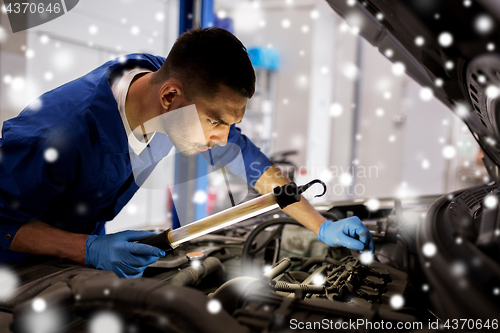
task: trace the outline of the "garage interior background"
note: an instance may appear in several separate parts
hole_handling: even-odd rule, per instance
[[[241,125],[243,131],[269,155],[296,149],[289,159],[297,168],[296,183],[304,183],[316,177],[324,180],[331,188],[327,195],[312,202],[334,201],[356,198],[401,197],[445,193],[489,181],[485,168],[476,162],[479,147],[462,121],[403,72],[375,48],[358,36],[356,26],[349,26],[323,0],[213,0],[214,14],[225,24],[233,24],[235,34],[247,48],[271,53],[279,57],[279,67],[267,71],[257,68],[258,75],[268,75],[272,78],[270,87],[258,87],[258,92],[248,105],[248,111]],[[83,75],[107,61],[128,53],[143,52],[166,57],[179,32],[179,0],[85,0],[60,18],[29,30],[12,34],[2,0],[0,43],[0,118],[2,122],[15,116],[42,93]],[[118,216],[107,225],[107,232],[171,224],[171,213],[168,207],[169,188],[140,190]],[[200,200],[228,201],[225,186],[214,180]],[[171,160],[163,170],[169,170],[166,178],[173,182],[175,168]]]

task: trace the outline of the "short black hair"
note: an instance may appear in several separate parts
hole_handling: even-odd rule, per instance
[[[251,98],[255,91],[255,73],[245,46],[229,31],[219,28],[212,27],[203,29],[197,28],[189,30],[178,37],[163,65],[153,76],[152,84],[162,83],[172,77],[179,79],[183,85],[187,99],[191,100],[197,96],[212,98],[217,92],[222,84],[244,97]]]

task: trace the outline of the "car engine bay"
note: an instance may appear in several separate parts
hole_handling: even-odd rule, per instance
[[[138,279],[120,279],[112,272],[95,270],[68,261],[49,259],[20,264],[11,268],[21,282],[14,297],[0,306],[0,323],[15,332],[32,332],[34,327],[46,327],[41,331],[85,332],[98,315],[112,316],[131,332],[218,332],[224,330],[235,332],[253,332],[339,329],[349,331],[377,331],[376,323],[385,323],[384,329],[395,330],[398,322],[407,324],[399,330],[411,331],[422,328],[417,325],[459,317],[462,313],[451,306],[466,312],[468,317],[485,318],[499,310],[491,290],[498,276],[498,236],[490,231],[499,229],[495,210],[483,209],[482,200],[486,195],[498,195],[498,185],[486,185],[475,189],[439,197],[431,196],[412,199],[380,199],[381,208],[373,213],[359,200],[338,203],[325,211],[323,206],[317,208],[330,220],[352,215],[359,216],[372,233],[377,244],[373,261],[356,251],[343,248],[331,248],[317,240],[314,234],[277,210],[197,238],[183,244],[146,269],[143,277]],[[466,266],[467,274],[456,274],[457,268],[436,267],[436,260],[445,255],[449,246],[436,242],[436,254],[429,256],[418,244],[425,240],[426,220],[439,227],[435,218],[442,218],[432,210],[437,204],[448,213],[458,214],[466,223],[455,226],[463,238],[458,245],[455,234],[450,234],[455,244],[467,249],[467,244],[480,243],[483,250],[479,266],[471,264],[464,255],[462,265]],[[458,288],[461,295],[474,294],[467,304],[454,299]],[[455,292],[438,286],[434,279],[446,282]],[[43,301],[45,311],[37,312],[36,302]],[[488,270],[481,270],[481,265],[489,265],[495,262]],[[346,323],[357,322],[356,329]],[[468,278],[481,279],[481,284]]]

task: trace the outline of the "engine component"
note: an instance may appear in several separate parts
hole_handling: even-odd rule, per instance
[[[198,260],[192,261],[192,265],[183,269],[172,278],[168,281],[172,285],[185,286],[189,286],[198,284],[204,278],[213,273],[217,272],[223,275],[224,269],[220,261],[220,260],[214,257],[209,257],[204,260]]]

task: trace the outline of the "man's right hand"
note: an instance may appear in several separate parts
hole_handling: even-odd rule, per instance
[[[85,261],[89,266],[104,270],[110,270],[116,273],[119,277],[134,278],[141,277],[147,266],[155,262],[161,257],[165,257],[165,252],[158,248],[146,244],[134,243],[133,241],[142,240],[157,234],[149,231],[124,231],[117,233],[100,236],[94,235],[89,236],[86,241],[86,246]]]

